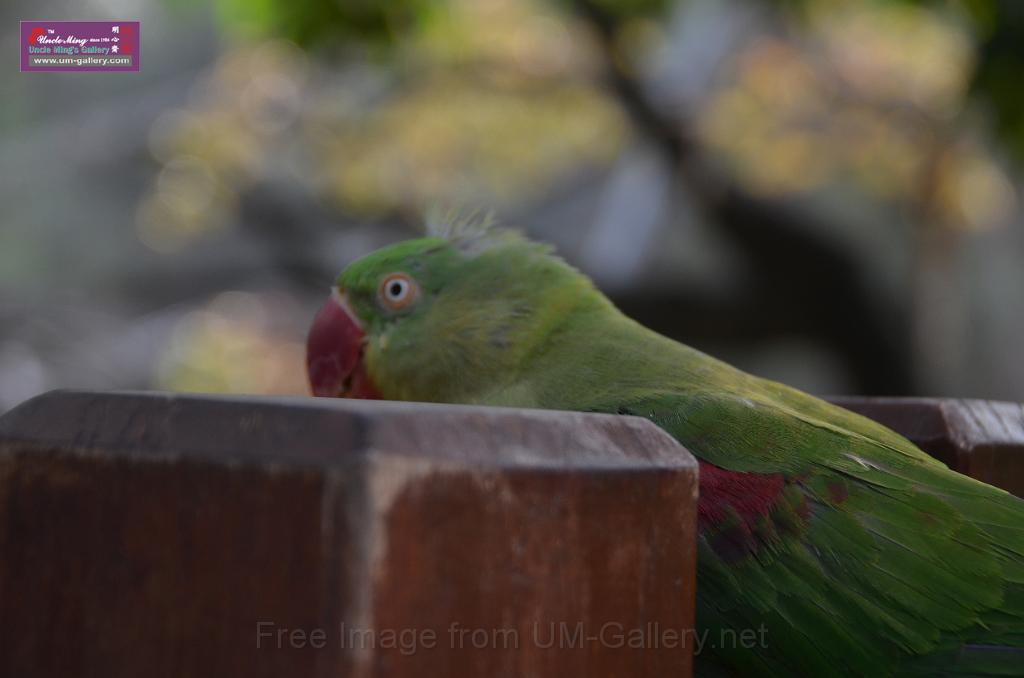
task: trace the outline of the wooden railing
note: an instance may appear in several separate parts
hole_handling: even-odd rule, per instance
[[[28,402],[0,421],[0,676],[438,676],[689,676],[694,600],[696,463],[676,442],[646,420],[599,415],[336,400],[224,398],[131,394],[53,393]]]
[[[697,467],[694,458],[648,420],[572,413],[355,401],[56,392],[34,399],[0,418],[0,675],[5,676],[481,676],[689,676],[692,667]],[[972,401],[835,399],[898,430],[958,470],[1024,495],[1024,410],[1018,405]]]

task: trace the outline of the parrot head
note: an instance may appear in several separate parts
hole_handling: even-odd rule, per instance
[[[489,228],[473,233],[404,241],[372,253],[348,266],[337,279],[329,298],[315,318],[307,340],[307,371],[314,396],[455,402],[472,402],[483,390],[497,388],[524,364],[532,350],[565,323],[569,310],[587,303],[606,303],[587,278],[550,253],[549,249],[508,230]]]

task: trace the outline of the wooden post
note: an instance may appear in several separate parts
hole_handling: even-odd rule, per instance
[[[292,676],[587,677],[690,675],[695,577],[696,461],[653,424],[642,419],[571,413],[350,401],[55,392],[30,401],[0,418],[0,676]]]
[[[954,470],[982,481],[1002,488],[1020,497],[1024,497],[1024,405],[1016,403],[955,399],[841,397],[830,399],[835,403],[877,421],[903,435]]]

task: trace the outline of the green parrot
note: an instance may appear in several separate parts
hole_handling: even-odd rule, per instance
[[[652,420],[699,459],[697,628],[716,639],[748,629],[766,628],[764,647],[707,647],[696,660],[698,675],[1013,675],[1024,676],[1024,502],[1001,490],[949,470],[901,436],[869,420],[785,385],[756,377],[652,331],[623,315],[587,278],[543,246],[507,229],[479,227],[403,242],[372,253],[347,267],[315,320],[307,344],[307,366],[314,395],[542,408],[636,415]]]

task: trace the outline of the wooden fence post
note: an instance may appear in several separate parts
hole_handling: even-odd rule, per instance
[[[53,392],[28,402],[0,418],[0,676],[291,676],[598,677],[690,675],[695,577],[696,461],[652,423],[636,418],[568,413],[354,401]]]

